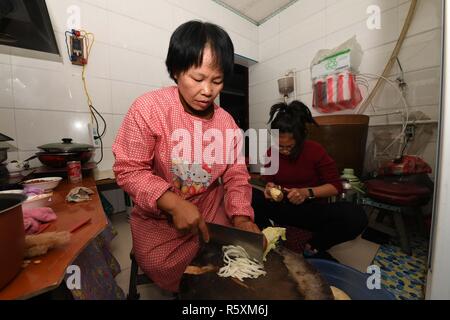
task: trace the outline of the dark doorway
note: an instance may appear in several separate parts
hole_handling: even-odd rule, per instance
[[[249,126],[249,108],[248,69],[247,67],[235,64],[233,75],[225,82],[224,87],[220,95],[220,106],[232,115],[237,125],[244,131],[248,130]]]

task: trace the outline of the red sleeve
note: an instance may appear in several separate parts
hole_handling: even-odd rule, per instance
[[[319,180],[321,184],[330,184],[334,186],[338,192],[338,194],[342,193],[342,184],[341,179],[339,175],[335,160],[328,155],[326,151],[321,145],[317,144],[317,151],[318,160],[316,164],[316,169],[319,176]]]

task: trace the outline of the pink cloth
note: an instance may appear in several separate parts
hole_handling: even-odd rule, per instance
[[[47,223],[53,221],[57,219],[56,215],[52,209],[47,207],[42,207],[38,208],[23,208],[24,227],[26,234],[33,234],[37,233],[40,229],[42,223]]]
[[[213,222],[230,226],[232,217],[236,215],[249,216],[252,220],[254,214],[251,205],[252,190],[249,181],[249,175],[245,164],[214,163],[212,156],[204,155],[202,163],[198,163],[186,161],[186,155],[172,157],[172,152],[183,138],[172,141],[172,135],[178,128],[190,134],[191,156],[193,160],[195,145],[199,144],[204,153],[210,143],[204,138],[199,140],[193,132],[201,124],[200,135],[207,131],[216,130],[225,136],[226,129],[238,129],[232,117],[217,105],[212,119],[208,120],[197,118],[185,112],[180,101],[177,87],[170,87],[148,93],[137,99],[131,107],[120,128],[113,147],[115,162],[113,167],[118,185],[131,196],[134,202],[134,209],[130,220],[135,256],[140,267],[161,288],[174,292],[178,291],[181,278],[185,269],[196,255],[199,248],[199,236],[184,235],[176,230],[166,217],[157,207],[157,201],[168,189],[195,204],[207,222]],[[236,151],[236,144],[232,146],[232,150],[227,150],[224,137],[223,155]]]

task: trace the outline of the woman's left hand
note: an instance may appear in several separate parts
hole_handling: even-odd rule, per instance
[[[299,205],[303,203],[308,199],[309,195],[308,191],[306,189],[290,188],[292,189],[285,188],[285,192],[286,190],[288,193],[287,197],[290,202],[295,205]]]
[[[233,219],[233,223],[234,227],[235,227],[242,230],[257,233],[261,233],[260,229],[258,227],[249,217],[245,216],[235,216]]]
[[[233,223],[234,227],[235,227],[242,230],[257,233],[262,233],[257,225],[253,222],[252,222],[250,218],[246,216],[235,216],[233,219]],[[263,249],[266,250],[267,246],[267,240],[265,236],[264,235]]]

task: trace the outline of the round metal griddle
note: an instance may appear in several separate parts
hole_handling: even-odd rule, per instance
[[[216,267],[215,271],[198,275],[184,274],[181,282],[179,298],[183,300],[333,300],[334,298],[329,285],[319,272],[300,255],[283,248],[271,252],[264,263],[264,267],[267,274],[256,279],[246,279],[242,282],[236,279],[218,277],[217,271],[223,264],[223,255],[220,247],[213,244],[207,244],[199,253],[190,265],[202,267],[209,265]]]

